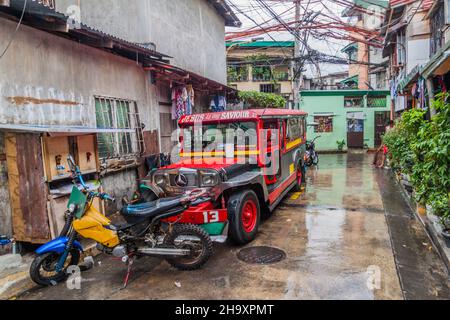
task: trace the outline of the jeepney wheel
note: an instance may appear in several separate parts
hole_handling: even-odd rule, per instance
[[[260,221],[260,206],[258,198],[254,191],[250,190],[245,190],[232,194],[228,202],[228,212],[230,223],[229,236],[233,243],[241,245],[246,244],[254,240],[258,232]]]
[[[299,192],[302,190],[302,185],[306,182],[306,178],[305,173],[306,175],[305,168],[302,164],[301,161],[299,161],[296,168],[296,184],[294,188],[294,191]]]

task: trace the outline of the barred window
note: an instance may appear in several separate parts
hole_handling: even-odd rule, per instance
[[[372,108],[383,108],[387,107],[387,97],[385,96],[369,96],[367,99],[367,107]]]
[[[344,107],[347,108],[362,108],[363,106],[364,100],[363,102],[363,97],[358,97],[358,96],[356,97],[345,97],[344,100]]]
[[[96,116],[97,128],[102,129],[116,129],[118,132],[98,133],[98,143],[99,155],[101,159],[118,158],[140,154],[143,150],[143,134],[137,110],[136,102],[128,100],[118,99],[113,98],[95,97]]]
[[[260,87],[260,92],[265,93],[274,93],[279,94],[281,91],[281,85],[279,84],[261,84]]]
[[[327,116],[315,116],[314,118],[314,122],[315,122],[319,125],[315,126],[315,133],[328,133],[333,132],[333,117]]]

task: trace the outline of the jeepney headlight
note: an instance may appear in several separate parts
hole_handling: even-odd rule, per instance
[[[201,186],[204,187],[211,187],[216,186],[219,182],[219,176],[218,172],[208,171],[200,171],[200,178]]]
[[[153,178],[153,181],[156,185],[160,186],[164,186],[168,184],[168,179],[167,175],[163,173],[158,173],[160,174],[155,174]]]

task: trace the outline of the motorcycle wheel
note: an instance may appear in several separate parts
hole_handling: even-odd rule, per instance
[[[165,237],[164,242],[165,245],[178,248],[191,250],[191,255],[187,256],[166,259],[168,263],[177,269],[187,271],[196,270],[202,267],[209,259],[213,253],[213,243],[208,233],[198,226],[190,224],[181,224],[174,226],[173,231]]]
[[[319,164],[319,158],[317,154],[316,154],[313,159],[313,163],[312,164],[316,166]]]
[[[48,286],[55,285],[60,282],[64,281],[68,276],[66,272],[68,267],[72,265],[78,265],[80,257],[79,251],[74,249],[69,254],[64,265],[63,269],[59,272],[55,272],[56,265],[61,255],[57,253],[53,252],[46,253],[42,255],[37,256],[33,261],[30,268],[30,276],[33,281],[37,284],[43,286]]]

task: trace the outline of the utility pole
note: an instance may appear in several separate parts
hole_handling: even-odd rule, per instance
[[[301,54],[301,50],[300,33],[301,35],[300,28],[301,24],[300,20],[301,10],[301,0],[294,0],[295,8],[295,19],[296,23],[295,28],[295,40],[294,55],[294,59],[292,62],[293,75],[294,77],[293,82],[293,86],[294,104],[293,109],[300,109],[300,96],[299,96],[302,83],[302,73],[300,69],[302,67],[302,63],[300,62]]]

